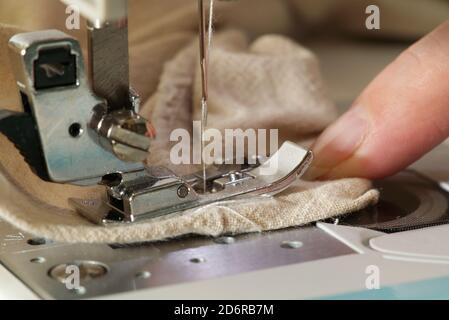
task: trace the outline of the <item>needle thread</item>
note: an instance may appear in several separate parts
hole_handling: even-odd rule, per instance
[[[212,41],[213,26],[213,22],[214,0],[209,0],[208,28],[206,28],[206,11],[204,7],[204,0],[198,0],[199,16],[199,22],[200,62],[201,70],[202,88],[201,111],[201,157],[203,181],[203,192],[206,192],[207,174],[205,156],[205,133],[207,124],[208,112],[208,68],[210,49]]]

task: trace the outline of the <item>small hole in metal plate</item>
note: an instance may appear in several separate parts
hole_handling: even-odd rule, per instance
[[[83,129],[81,125],[82,124],[77,123],[73,123],[69,128],[69,133],[71,137],[75,138],[80,137],[83,133]]]
[[[80,281],[86,282],[98,279],[103,277],[107,275],[109,271],[109,267],[101,262],[91,261],[77,261],[67,264],[60,264],[53,267],[49,270],[48,275],[52,278],[64,284],[67,278],[74,270],[78,269],[80,278]]]
[[[27,241],[28,244],[34,246],[39,246],[47,244],[49,242],[44,238],[32,238]]]
[[[297,249],[302,247],[303,245],[303,243],[299,241],[284,241],[281,243],[281,247],[285,249]]]
[[[198,264],[206,262],[207,261],[203,258],[194,258],[190,259],[190,262],[193,263]]]
[[[136,273],[135,277],[139,279],[147,279],[151,277],[151,273],[147,271],[143,271]]]
[[[83,295],[86,294],[87,291],[86,288],[81,286],[82,287],[75,288],[74,290],[75,294],[79,295]]]
[[[34,257],[36,258],[32,258],[30,261],[31,263],[42,264],[46,262],[46,259],[43,257]]]

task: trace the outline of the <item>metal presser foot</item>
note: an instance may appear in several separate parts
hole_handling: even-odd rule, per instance
[[[253,196],[274,195],[288,188],[308,167],[312,159],[311,151],[306,151],[295,144],[286,142],[272,157],[262,164],[254,167],[248,166],[241,166],[237,169],[232,165],[215,166],[209,169],[206,182],[207,190],[203,190],[202,172],[188,176],[180,177],[164,168],[149,167],[145,170],[123,174],[117,173],[104,176],[101,184],[105,185],[107,190],[107,200],[93,200],[71,199],[71,203],[84,216],[93,222],[100,224],[107,224],[119,222],[133,222],[176,212],[213,203]],[[229,170],[229,166],[234,167],[233,170]]]
[[[129,90],[127,66],[113,72],[104,65],[92,68],[93,91],[88,83],[80,47],[77,41],[61,32],[52,30],[15,35],[10,41],[11,57],[23,103],[23,113],[0,111],[0,132],[6,135],[21,152],[27,162],[43,180],[85,186],[99,184],[106,188],[106,198],[97,200],[71,199],[71,203],[82,216],[97,224],[130,223],[212,203],[239,198],[275,194],[285,189],[305,172],[312,159],[312,153],[292,143],[286,142],[269,160],[254,166],[221,165],[208,168],[206,184],[201,173],[181,177],[164,168],[143,166],[142,162],[150,152],[151,136],[147,131],[150,127],[146,120],[138,115],[139,98]],[[103,37],[104,30],[92,30],[90,50],[95,63],[100,60],[102,53],[97,50],[100,43],[113,50],[114,45],[126,45],[126,26],[122,22],[119,27],[105,26],[115,31]],[[115,85],[128,94],[117,96],[117,90],[109,91],[110,86],[105,84],[104,77],[118,79]],[[113,64],[128,63],[127,59]]]

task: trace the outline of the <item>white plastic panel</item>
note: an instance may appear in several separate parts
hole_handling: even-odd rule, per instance
[[[0,290],[0,300],[15,300],[19,299],[24,300],[34,300],[38,299],[36,295],[19,280],[12,274],[0,264],[0,281],[1,285]]]
[[[61,0],[64,4],[77,6],[83,16],[87,19],[93,22],[97,21],[101,23],[107,21],[116,21],[125,18],[127,15],[127,0]]]
[[[380,252],[392,255],[402,255],[420,258],[439,259],[449,259],[449,243],[448,239],[449,233],[449,224],[440,226],[423,229],[392,234],[374,238],[370,240],[370,246],[374,249]]]

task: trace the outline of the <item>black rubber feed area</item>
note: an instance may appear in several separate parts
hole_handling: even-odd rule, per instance
[[[27,113],[15,113],[13,112],[0,110],[0,133],[4,134],[16,147],[34,172],[42,179],[46,181],[49,181],[48,171],[42,155],[41,143],[39,137],[33,117]]]
[[[413,171],[408,170],[389,178],[379,181],[374,182],[374,186],[380,191],[380,200],[376,205],[366,208],[358,212],[346,215],[339,218],[339,224],[366,228],[388,233],[393,233],[424,228],[449,223],[449,194],[444,190],[435,182]]]

